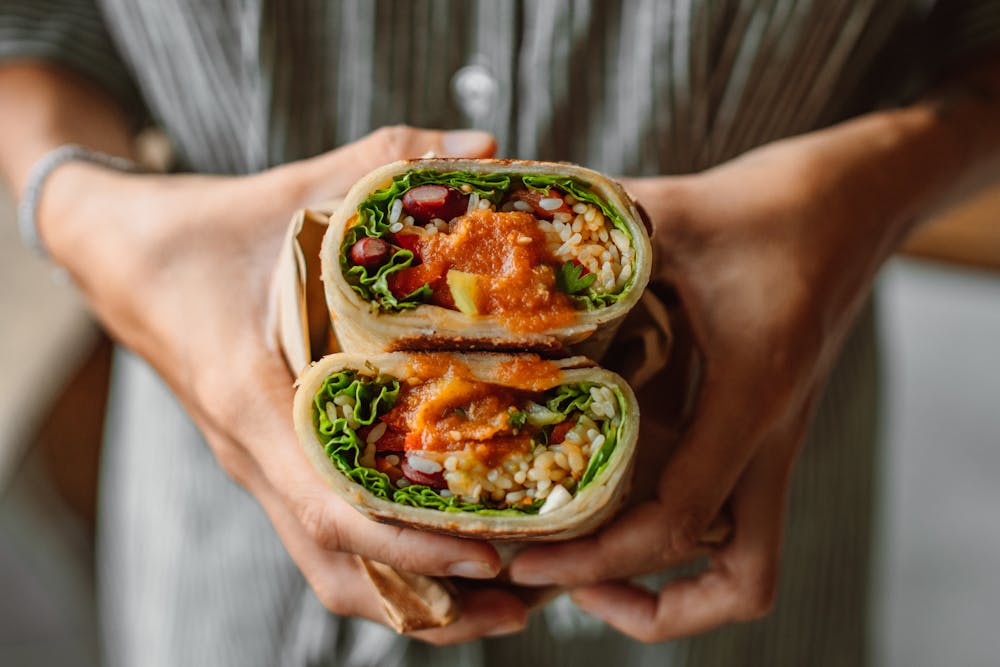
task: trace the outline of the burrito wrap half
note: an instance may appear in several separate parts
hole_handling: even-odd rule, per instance
[[[459,536],[500,541],[564,540],[594,531],[616,511],[624,499],[629,482],[639,423],[638,405],[630,388],[622,378],[579,357],[546,363],[552,371],[546,376],[521,383],[510,379],[510,364],[523,362],[524,356],[482,353],[452,354],[387,353],[373,356],[351,353],[340,353],[324,357],[301,376],[295,399],[294,418],[297,433],[311,462],[337,493],[364,514],[378,521]],[[621,414],[616,417],[616,444],[599,471],[563,505],[544,513],[520,513],[453,511],[409,506],[378,496],[346,476],[333,462],[320,440],[314,415],[314,399],[328,377],[345,370],[355,370],[359,376],[397,378],[403,383],[412,378],[424,358],[445,356],[468,370],[468,376],[476,381],[535,393],[585,383],[611,388],[620,396]]]
[[[359,352],[448,349],[509,351],[529,349],[550,354],[570,352],[600,359],[627,312],[637,303],[649,279],[652,251],[644,222],[633,201],[616,182],[592,170],[565,163],[500,160],[424,159],[392,163],[374,171],[353,186],[331,218],[321,253],[324,288],[336,334],[343,349]],[[490,177],[508,175],[520,193],[527,191],[519,179],[527,177],[571,179],[576,186],[595,195],[606,208],[580,201],[581,209],[597,225],[581,224],[579,233],[570,231],[565,242],[554,229],[568,217],[567,230],[583,215],[561,205],[544,226],[546,243],[557,261],[556,270],[576,270],[583,281],[594,281],[572,297],[577,309],[568,319],[548,326],[512,326],[496,313],[472,314],[429,302],[392,312],[360,293],[356,278],[352,286],[344,272],[353,267],[345,246],[345,236],[358,221],[359,208],[374,193],[390,188],[398,177],[419,170]],[[541,200],[545,203],[558,201],[568,193],[555,187],[548,191],[558,198]],[[423,231],[428,226],[410,223],[400,232]],[[406,208],[387,219],[407,221]],[[585,293],[597,298],[589,302],[579,297]],[[477,202],[488,206],[483,198],[470,203],[470,212]],[[607,260],[593,250],[608,250]],[[535,210],[548,215],[538,204],[536,194]],[[529,208],[523,202],[513,212]],[[392,234],[380,232],[392,243]],[[503,204],[493,204],[498,211]]]

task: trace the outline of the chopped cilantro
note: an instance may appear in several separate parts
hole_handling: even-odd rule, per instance
[[[511,426],[515,431],[519,431],[525,424],[528,416],[526,412],[516,410],[509,413],[509,422]]]
[[[556,282],[558,289],[569,294],[576,294],[584,291],[592,285],[596,278],[595,274],[589,273],[585,273],[585,268],[571,261],[567,261],[559,267],[556,273]]]

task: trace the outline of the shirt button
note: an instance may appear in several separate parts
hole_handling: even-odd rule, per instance
[[[472,64],[459,69],[453,76],[451,80],[452,93],[459,109],[466,115],[475,120],[482,120],[488,118],[497,110],[500,88],[498,80],[486,66],[479,64]]]

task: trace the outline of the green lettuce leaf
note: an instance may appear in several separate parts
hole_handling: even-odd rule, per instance
[[[365,300],[384,312],[395,312],[416,307],[427,301],[431,294],[430,287],[425,286],[402,298],[396,298],[388,288],[387,277],[412,265],[413,252],[397,248],[389,261],[372,274],[364,267],[350,264],[349,251],[356,241],[365,236],[382,237],[388,232],[389,224],[388,219],[390,204],[411,188],[427,184],[441,185],[476,193],[480,198],[488,199],[495,205],[499,204],[512,185],[513,180],[519,178],[525,187],[537,190],[545,190],[555,187],[571,194],[579,200],[598,206],[608,221],[634,241],[631,233],[623,218],[596,194],[592,192],[588,184],[571,177],[550,175],[480,174],[459,171],[445,172],[424,169],[411,171],[395,177],[390,185],[372,194],[358,206],[358,222],[345,233],[340,259],[343,274],[353,289]],[[580,288],[566,291],[580,308],[592,310],[616,303],[631,286],[635,274],[620,290],[613,293],[599,293],[592,289],[593,277],[588,281],[584,278],[574,284]]]
[[[413,252],[403,249],[397,249],[386,264],[378,268],[374,276],[365,267],[352,265],[349,260],[350,249],[356,241],[365,236],[381,237],[386,234],[390,225],[388,221],[388,210],[392,202],[411,188],[427,184],[439,184],[461,190],[463,185],[480,197],[497,204],[510,187],[510,177],[503,174],[474,174],[466,172],[440,172],[425,169],[411,171],[395,177],[389,186],[373,193],[358,206],[358,223],[347,230],[341,250],[340,260],[343,273],[349,284],[365,300],[374,303],[382,311],[394,312],[419,306],[431,296],[431,289],[426,285],[401,299],[397,299],[388,288],[387,277],[411,265],[413,261]]]
[[[443,498],[437,490],[424,485],[411,485],[403,489],[396,488],[386,474],[360,465],[360,457],[366,446],[343,415],[331,420],[326,408],[337,396],[348,395],[356,400],[353,416],[361,426],[369,426],[380,416],[391,410],[397,401],[400,387],[398,380],[379,377],[375,378],[360,376],[354,371],[342,371],[327,378],[315,396],[313,402],[314,427],[327,454],[336,467],[346,476],[378,497],[398,503],[446,511],[474,512],[493,515],[536,514],[542,503],[505,509],[493,509],[480,504],[465,503],[453,496]]]
[[[578,490],[584,488],[604,470],[620,438],[624,422],[622,418],[604,419],[600,424],[602,434],[605,436],[605,442],[597,452],[592,452],[588,465],[578,485]],[[585,382],[574,385],[561,385],[556,393],[547,403],[547,409],[567,415],[576,411],[587,412],[593,400],[590,389],[599,385],[594,383]],[[626,407],[624,396],[617,387],[612,387],[612,392],[615,394],[619,409],[619,415],[624,415]]]
[[[339,396],[346,395],[356,400],[352,416],[360,426],[370,426],[382,415],[392,409],[399,397],[400,382],[393,378],[361,376],[355,371],[349,370],[333,374],[325,380],[313,400],[314,427],[329,458],[343,474],[378,497],[401,504],[452,512],[473,512],[490,515],[537,514],[544,501],[537,501],[530,505],[504,509],[491,508],[482,504],[464,502],[454,496],[445,497],[429,486],[413,484],[402,489],[396,488],[386,474],[360,465],[360,458],[366,445],[339,411],[332,420],[326,406]],[[593,453],[576,490],[584,488],[604,470],[620,438],[623,420],[617,418],[600,422],[600,427],[606,439],[599,451]],[[584,382],[579,384],[559,386],[547,403],[548,409],[566,415],[586,411],[593,400],[589,390],[597,384]],[[619,404],[619,414],[624,414],[625,398],[617,388],[613,388]],[[539,444],[548,444],[549,428],[541,430]]]

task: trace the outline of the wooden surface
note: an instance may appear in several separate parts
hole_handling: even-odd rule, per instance
[[[958,207],[920,228],[904,246],[903,251],[907,255],[966,266],[1000,271],[1000,186],[997,186],[964,205]]]

